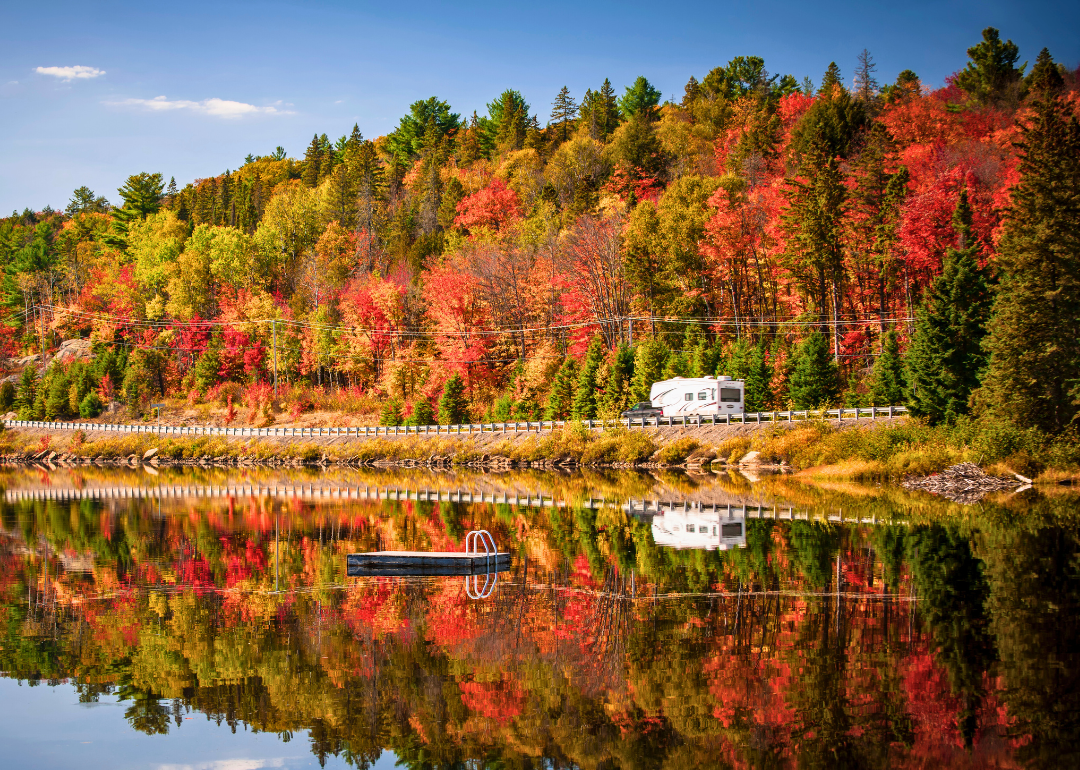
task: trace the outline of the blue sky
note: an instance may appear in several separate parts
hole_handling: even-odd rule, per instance
[[[356,123],[369,139],[389,132],[414,100],[437,94],[464,115],[479,111],[506,87],[519,89],[544,122],[557,89],[566,84],[577,98],[608,76],[619,91],[642,73],[667,96],[680,96],[686,80],[740,55],[762,55],[769,71],[819,79],[827,64],[835,59],[848,82],[861,49],[870,49],[884,83],[907,67],[934,85],[966,63],[966,48],[979,41],[982,28],[993,25],[1020,46],[1022,60],[1033,60],[1043,46],[1070,68],[1080,63],[1080,4],[1063,2],[892,2],[879,7],[867,2],[647,2],[445,3],[281,2],[87,3],[7,3],[0,28],[0,212],[66,204],[74,188],[84,184],[115,202],[117,189],[132,172],[158,171],[182,184],[241,165],[246,153],[265,154],[278,145],[299,158],[314,132],[340,137]]]

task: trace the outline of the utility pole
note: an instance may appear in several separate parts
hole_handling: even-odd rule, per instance
[[[44,329],[44,315],[43,310],[39,304],[38,309],[39,341],[41,357],[41,364],[44,368],[45,362],[45,352]]]

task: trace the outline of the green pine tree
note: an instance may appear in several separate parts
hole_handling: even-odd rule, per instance
[[[904,401],[905,384],[903,362],[900,353],[898,336],[894,330],[889,330],[882,339],[882,351],[875,361],[871,375],[870,402],[872,406],[887,406],[902,405]]]
[[[907,360],[909,393],[908,404],[914,414],[925,416],[933,423],[948,421],[967,413],[969,397],[979,384],[979,377],[987,362],[983,343],[990,314],[991,298],[985,270],[979,267],[977,256],[980,248],[972,233],[972,218],[966,190],[961,191],[953,219],[958,248],[949,248],[944,258],[942,271],[927,292],[919,310]]]
[[[592,339],[581,367],[574,393],[572,415],[573,419],[594,419],[597,415],[598,378],[600,368],[604,361],[605,353],[602,335],[597,334]]]
[[[1023,67],[1016,69],[1015,64],[1019,57],[1019,48],[1010,40],[1003,43],[1000,39],[998,30],[991,26],[982,31],[983,41],[966,50],[971,60],[964,69],[956,76],[956,84],[975,101],[981,104],[990,104],[1008,100],[1010,96],[1018,96],[1023,74]]]
[[[568,87],[564,85],[560,90],[554,102],[550,118],[553,124],[559,128],[561,140],[567,141],[569,130],[578,113],[578,105],[569,92]]]
[[[320,174],[323,166],[322,147],[319,136],[315,134],[305,153],[301,178],[305,185],[312,188],[317,186],[320,178]]]
[[[987,346],[990,358],[984,386],[977,399],[989,413],[1003,420],[1056,433],[1074,423],[1080,406],[1080,387],[1077,380],[1080,369],[1080,309],[1080,124],[1069,105],[1061,96],[1062,79],[1044,51],[1035,67],[1041,77],[1032,84],[1034,114],[1030,124],[1021,126],[1020,183],[1012,189],[1011,204],[1006,213],[998,260],[1002,278],[994,306]]]
[[[573,410],[574,396],[578,376],[577,361],[571,356],[567,356],[556,375],[551,388],[545,413],[545,419],[552,420],[565,420],[570,416]]]
[[[796,409],[811,409],[825,406],[836,401],[840,395],[838,367],[832,357],[828,338],[818,330],[811,334],[797,347],[792,359],[792,370],[789,380],[789,397]]]
[[[634,366],[631,394],[634,403],[648,401],[652,384],[664,379],[663,375],[670,352],[666,344],[658,337],[650,337],[637,346],[635,353]]]
[[[462,377],[458,374],[454,374],[445,384],[438,406],[439,422],[443,424],[462,424],[468,422],[469,416],[468,404],[465,395],[465,386]]]
[[[606,418],[615,418],[631,406],[631,385],[634,369],[634,350],[626,345],[620,345],[604,364],[599,379],[601,394],[598,407],[599,416]]]
[[[397,398],[392,398],[384,402],[381,411],[379,424],[383,426],[394,426],[401,425],[403,421],[401,403]]]
[[[39,382],[36,367],[31,363],[25,367],[21,375],[14,403],[14,408],[19,414],[18,419],[23,420],[31,419],[36,399]]]
[[[435,414],[434,410],[428,398],[420,397],[413,403],[411,415],[404,422],[404,424],[412,426],[422,426],[431,425],[436,423]]]
[[[773,372],[768,360],[767,354],[764,344],[757,344],[750,354],[747,368],[743,376],[744,382],[744,407],[746,412],[757,412],[764,411],[769,405],[772,400],[771,384]]]

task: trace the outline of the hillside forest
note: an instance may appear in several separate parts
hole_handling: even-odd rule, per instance
[[[613,416],[648,395],[649,384],[664,377],[725,374],[746,380],[748,410],[905,403],[934,423],[975,415],[1061,433],[1074,424],[1080,393],[1080,76],[1042,51],[1030,66],[1014,44],[989,27],[942,88],[934,88],[906,69],[891,83],[878,83],[871,54],[865,50],[850,73],[831,63],[819,81],[769,73],[760,57],[740,56],[687,83],[681,101],[665,101],[645,76],[619,91],[606,79],[579,96],[561,88],[550,105],[534,106],[510,88],[467,115],[436,96],[415,101],[392,133],[369,140],[356,125],[337,139],[316,134],[300,159],[280,148],[213,176],[182,184],[153,170],[132,174],[112,201],[82,186],[64,210],[28,211],[0,220],[0,347],[7,366],[0,407],[31,419],[91,418],[115,402],[137,417],[162,398],[228,405],[227,418],[267,424],[323,405],[386,423]],[[89,340],[87,356],[42,368],[42,361],[71,339]]]

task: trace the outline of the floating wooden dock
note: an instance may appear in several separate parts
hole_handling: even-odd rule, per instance
[[[383,551],[347,554],[347,576],[464,576],[506,571],[511,567],[511,557],[509,553],[488,554],[471,552],[426,552],[404,551]]]

